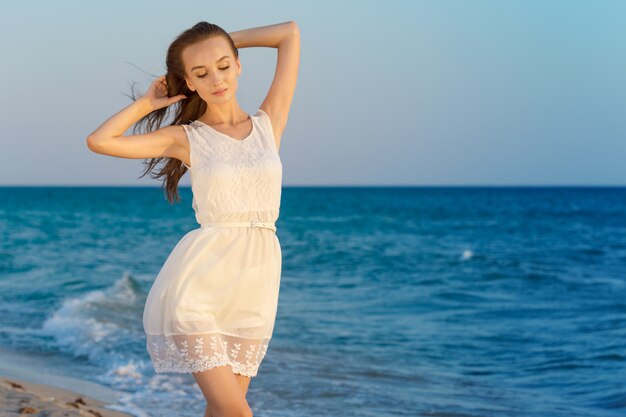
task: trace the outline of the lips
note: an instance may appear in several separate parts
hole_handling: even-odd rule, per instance
[[[213,93],[214,95],[218,95],[226,91],[228,89],[221,89],[223,90],[218,90]]]

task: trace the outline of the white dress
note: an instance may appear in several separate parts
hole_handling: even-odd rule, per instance
[[[190,144],[190,172],[195,218],[201,226],[186,233],[170,253],[149,291],[143,314],[143,325],[147,338],[146,345],[156,373],[170,372],[183,373],[198,372],[229,364],[234,373],[254,377],[266,353],[273,331],[277,309],[282,262],[282,254],[274,223],[278,219],[281,196],[282,165],[276,146],[269,116],[260,108],[252,118],[252,130],[244,140],[237,140],[212,128],[199,120],[183,126]]]

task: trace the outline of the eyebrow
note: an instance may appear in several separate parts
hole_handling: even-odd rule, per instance
[[[206,66],[202,65],[198,65],[200,66],[196,66],[192,67],[190,71],[192,71],[196,69],[203,68]],[[230,58],[229,57],[227,54],[216,61],[217,62],[219,62],[226,58]]]

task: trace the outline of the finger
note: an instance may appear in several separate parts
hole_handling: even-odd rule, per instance
[[[173,104],[177,102],[187,98],[186,96],[182,95],[177,95],[179,96],[172,97],[170,100],[170,104]]]

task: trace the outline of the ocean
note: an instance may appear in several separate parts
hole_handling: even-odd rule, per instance
[[[247,397],[255,417],[345,416],[565,416],[626,416],[626,187],[283,187],[277,230],[283,256],[280,297],[274,334],[257,377],[252,379]],[[142,314],[146,296],[165,259],[181,237],[198,226],[193,216],[190,187],[180,188],[181,204],[169,205],[159,187],[1,187],[0,192],[0,348],[5,361],[46,379],[54,375],[80,379],[120,394],[115,408],[142,417],[201,416],[206,404],[191,374],[155,374],[145,347]]]

